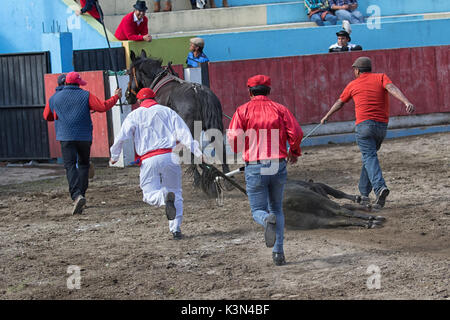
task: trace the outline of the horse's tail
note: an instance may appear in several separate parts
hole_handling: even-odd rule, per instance
[[[195,88],[201,91],[201,94],[196,95],[199,100],[199,104],[201,107],[202,129],[205,131],[209,129],[217,129],[221,132],[224,132],[222,116],[223,118],[222,106],[220,101],[216,95],[208,88]]]
[[[220,139],[220,143],[222,146],[220,153],[222,158],[221,160],[224,172],[229,172],[229,168],[227,164],[226,149],[226,138],[224,130],[223,122],[223,118],[222,106],[220,101],[216,95],[208,88],[203,86],[199,87],[194,88],[200,91],[196,96],[201,107],[202,130],[206,132],[210,129],[216,129],[221,132]],[[207,135],[211,143],[216,141],[217,136],[214,132],[212,136]]]

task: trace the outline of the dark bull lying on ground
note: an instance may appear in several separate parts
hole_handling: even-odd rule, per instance
[[[361,212],[359,211],[371,211],[371,206],[366,204],[368,200],[360,197],[346,194],[321,183],[308,182],[295,180],[288,180],[285,186],[283,205],[283,209],[285,216],[285,226],[300,229],[328,228],[333,227],[358,226],[369,228],[380,227],[386,219],[383,217]],[[355,205],[347,204],[342,206],[328,198],[327,193],[337,198],[344,198],[359,203]]]
[[[316,183],[311,180],[307,182],[299,180],[288,180],[285,186],[283,205],[286,226],[295,229],[304,229],[327,228],[351,226],[357,226],[369,228],[381,227],[386,219],[384,217],[366,213],[361,211],[371,211],[371,206],[369,202],[369,198],[355,195],[350,195],[322,183]],[[221,185],[221,179],[231,179],[212,166],[207,166],[203,165],[202,180],[203,191],[212,197],[219,199],[222,195],[224,189]],[[349,204],[341,205],[336,202],[329,199],[328,194],[339,199],[347,199],[357,204]],[[237,186],[239,190],[245,193],[245,189],[241,187]],[[218,188],[211,188],[214,183]],[[235,187],[237,182],[232,182]]]

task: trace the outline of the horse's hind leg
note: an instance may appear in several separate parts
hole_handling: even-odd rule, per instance
[[[222,167],[222,171],[223,173],[227,173],[230,172],[230,168],[229,168],[227,159],[226,146],[225,141],[223,141],[222,146],[223,144]],[[224,186],[227,191],[230,191],[234,189],[234,186],[228,181],[224,181]],[[232,177],[230,177],[230,179],[235,179]]]

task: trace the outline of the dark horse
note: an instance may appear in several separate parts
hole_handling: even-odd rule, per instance
[[[132,63],[128,72],[130,77],[126,97],[128,104],[136,104],[136,95],[139,90],[146,87],[151,88],[156,94],[155,100],[160,104],[168,107],[176,111],[185,122],[189,128],[195,140],[201,142],[201,131],[205,131],[210,130],[210,142],[217,146],[214,150],[215,154],[215,160],[219,159],[224,173],[229,172],[229,168],[226,162],[226,155],[225,142],[223,138],[222,106],[218,98],[208,87],[195,83],[188,82],[177,77],[171,69],[169,63],[169,68],[162,67],[162,61],[158,59],[152,59],[146,57],[145,51],[142,51],[141,56],[137,58],[132,51],[131,56]],[[192,164],[191,168],[194,175],[194,183],[198,186],[201,180],[199,171],[196,166]],[[201,123],[201,127],[194,129],[194,125],[199,126]],[[209,129],[216,129],[215,133]]]

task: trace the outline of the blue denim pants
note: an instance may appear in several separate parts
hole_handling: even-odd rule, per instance
[[[69,186],[69,190],[72,200],[74,200],[80,195],[85,196],[86,190],[88,189],[89,177],[90,156],[90,152],[92,141],[60,141],[62,156]]]
[[[324,22],[321,17],[322,12],[318,12],[320,13],[313,14],[310,18],[311,21],[316,23],[319,26],[324,26]],[[332,25],[336,25],[338,19],[335,15],[329,14],[327,14],[325,18],[325,21],[327,21]]]
[[[363,161],[359,184],[359,190],[362,196],[368,196],[372,190],[377,194],[378,194],[381,188],[386,187],[385,181],[383,177],[377,154],[386,135],[387,129],[387,123],[378,122],[373,120],[367,120],[360,123],[356,126],[356,140],[362,155],[362,163]]]
[[[276,241],[272,252],[284,252],[283,246],[284,238],[284,229],[285,221],[282,206],[285,185],[287,177],[286,160],[262,160],[259,164],[247,164],[245,170],[246,188],[253,218],[258,224],[264,226],[264,222],[268,215],[272,213],[276,216]]]
[[[364,23],[364,18],[361,12],[357,10],[350,11],[346,10],[337,10],[336,9],[335,14],[339,20],[343,21],[344,20],[348,20],[351,24]]]

